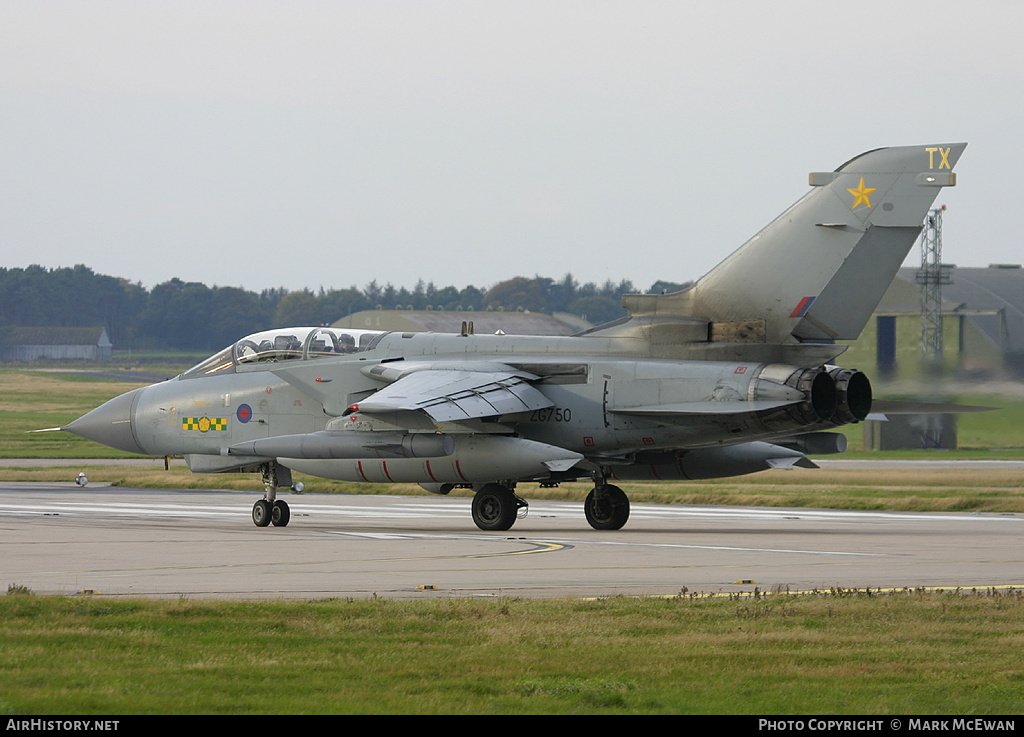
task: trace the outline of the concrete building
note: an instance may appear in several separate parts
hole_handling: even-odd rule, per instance
[[[942,355],[938,365],[939,372],[946,375],[985,378],[1024,378],[1024,270],[1018,265],[994,265],[987,268],[947,267],[949,282],[942,285]],[[862,334],[839,359],[843,365],[858,367],[881,379],[920,379],[929,368],[921,349],[921,288],[915,280],[917,268],[902,268]]]
[[[876,388],[883,389],[886,381],[908,381],[924,390],[932,379],[957,379],[964,388],[976,381],[1024,379],[1024,270],[1018,265],[993,265],[987,268],[945,267],[941,289],[941,355],[937,361],[927,358],[922,349],[922,302],[916,267],[903,268],[885,295],[862,334],[837,361],[846,367],[858,368],[867,372]],[[953,449],[957,447],[957,427],[959,416],[955,414],[892,415],[886,422],[864,422],[864,448],[874,450],[905,448]],[[938,401],[951,401],[937,395],[926,399]]]
[[[74,327],[69,328],[51,327],[10,327],[0,329],[0,360],[9,361],[66,360],[102,361],[111,359],[112,354],[112,345],[104,328]]]

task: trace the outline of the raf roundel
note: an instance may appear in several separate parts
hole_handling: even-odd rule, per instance
[[[242,404],[237,408],[236,416],[239,421],[243,423],[249,422],[252,418],[252,410],[250,406],[246,404]]]

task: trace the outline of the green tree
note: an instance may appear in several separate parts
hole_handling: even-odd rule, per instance
[[[502,308],[506,310],[515,310],[520,308],[537,311],[546,311],[547,307],[545,296],[541,285],[537,280],[533,280],[523,277],[516,277],[512,279],[500,282],[494,286],[483,296],[483,308]]]
[[[333,289],[323,293],[319,297],[321,322],[332,323],[355,312],[374,308],[377,303],[369,299],[366,293],[353,286],[347,289]]]
[[[215,289],[212,299],[212,312],[210,316],[210,340],[217,346],[226,346],[249,334],[257,332],[265,327],[265,322],[261,313],[259,298],[255,293],[234,287],[223,287]]]
[[[459,291],[459,301],[464,310],[478,310],[482,308],[483,304],[484,291],[474,286],[470,285]]]
[[[317,326],[323,322],[321,315],[321,303],[309,289],[297,290],[284,296],[279,302],[273,318],[273,327],[306,326]]]
[[[627,313],[622,307],[620,301],[610,297],[598,295],[582,297],[573,302],[568,311],[583,318],[596,325],[612,321],[624,317]]]

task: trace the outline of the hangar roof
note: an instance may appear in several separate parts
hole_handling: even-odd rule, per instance
[[[947,312],[1002,311],[1005,315],[1006,341],[1005,352],[1024,352],[1024,269],[1019,265],[993,265],[989,267],[950,267],[950,283],[942,285],[943,310]],[[912,292],[904,285],[908,282],[916,288],[917,267],[906,267],[899,270],[897,279],[879,310],[903,311],[907,312],[920,311],[920,306],[910,304],[909,296]],[[1003,345],[1001,318],[998,314],[968,316],[996,346]],[[906,309],[896,310],[897,305]]]
[[[571,335],[591,327],[589,323],[569,315],[553,316],[539,313],[521,312],[401,310],[369,310],[355,313],[334,323],[334,327],[362,328],[378,330],[459,333],[463,322],[472,322],[476,334],[492,334],[500,331],[512,335]]]

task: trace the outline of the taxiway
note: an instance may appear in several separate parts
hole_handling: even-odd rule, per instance
[[[293,516],[288,528],[255,528],[250,519],[253,491],[159,490],[49,483],[0,483],[0,584],[24,586],[37,593],[196,598],[453,597],[569,597],[830,589],[926,587],[1024,587],[1024,515],[901,513],[634,504],[627,527],[617,532],[595,531],[586,524],[581,502],[531,501],[529,514],[506,533],[485,533],[473,526],[468,497],[287,495]]]

